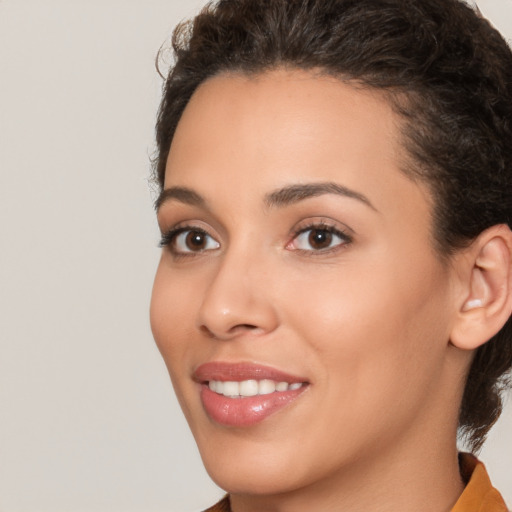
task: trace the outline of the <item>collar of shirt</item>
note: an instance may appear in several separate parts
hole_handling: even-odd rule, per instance
[[[501,495],[492,485],[484,465],[472,455],[467,453],[462,453],[458,455],[462,479],[466,482],[466,487],[451,512],[507,512],[508,510]]]

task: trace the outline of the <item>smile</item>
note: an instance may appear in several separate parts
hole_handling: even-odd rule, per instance
[[[208,386],[210,390],[218,394],[228,397],[233,398],[250,397],[258,395],[266,395],[277,392],[284,392],[289,390],[293,391],[302,387],[304,383],[297,382],[291,384],[285,381],[279,382],[269,379],[257,380],[252,379],[239,382],[235,381],[225,381],[227,382],[213,380],[209,381]]]
[[[194,378],[200,385],[200,398],[204,409],[209,418],[215,422],[224,426],[239,427],[248,427],[261,422],[289,405],[302,395],[309,385],[306,379],[294,376],[266,366],[242,363],[236,364],[211,362],[200,366],[194,373]]]

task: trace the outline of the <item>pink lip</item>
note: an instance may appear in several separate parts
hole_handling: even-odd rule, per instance
[[[284,408],[297,399],[305,390],[309,386],[303,385],[300,389],[249,397],[229,398],[211,391],[208,386],[208,381],[212,380],[231,381],[240,381],[253,379],[258,380],[269,379],[278,382],[286,382],[290,383],[307,382],[307,379],[291,375],[270,367],[245,363],[232,364],[221,362],[211,362],[199,366],[194,373],[194,379],[201,384],[200,395],[203,406],[208,416],[217,423],[227,426],[238,427],[247,427],[258,423]]]
[[[199,366],[194,373],[194,379],[199,382],[203,382],[212,380],[233,381],[240,381],[253,379],[257,380],[268,379],[280,382],[296,383],[297,382],[306,382],[307,379],[289,374],[267,366],[244,363],[210,362]]]

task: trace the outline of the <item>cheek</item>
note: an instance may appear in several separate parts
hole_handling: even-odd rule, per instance
[[[327,271],[299,284],[292,294],[288,294],[288,323],[296,326],[299,333],[313,347],[318,367],[324,367],[325,379],[351,388],[355,404],[366,403],[368,399],[386,393],[402,393],[404,386],[419,393],[436,372],[440,371],[449,334],[448,308],[449,288],[445,276],[434,260],[421,263],[422,271],[413,271],[404,266],[399,269],[391,262],[372,267],[366,264],[360,272],[355,266]],[[300,300],[300,308],[295,307]]]
[[[195,291],[195,287],[189,283],[184,285],[179,282],[166,266],[165,262],[161,262],[157,270],[153,287],[150,310],[150,321],[154,339],[173,378],[180,368],[185,367],[182,363],[187,354],[189,345],[185,341],[190,339],[194,327],[193,306],[197,300],[199,293]]]
[[[447,337],[443,302],[433,298],[439,293],[444,296],[442,279],[433,272],[424,279],[413,280],[407,276],[398,276],[377,267],[371,274],[366,266],[366,272],[358,273],[353,267],[350,273],[344,269],[333,279],[333,270],[324,278],[318,274],[284,297],[287,303],[287,323],[294,326],[295,332],[310,349],[306,356],[315,378],[316,415],[308,415],[308,430],[322,432],[324,440],[320,445],[318,439],[303,440],[303,451],[310,453],[322,452],[334,465],[352,452],[355,445],[359,454],[364,450],[372,450],[397,438],[423,414],[422,409],[431,409],[431,401],[442,371]],[[340,438],[351,440],[348,444],[337,442]],[[299,299],[301,308],[294,306]]]
[[[153,336],[168,370],[175,393],[185,416],[190,423],[193,417],[192,411],[197,405],[198,399],[194,383],[190,380],[190,370],[195,349],[203,350],[202,346],[198,347],[193,342],[197,337],[195,330],[195,306],[198,300],[202,295],[202,291],[189,281],[181,282],[178,276],[167,267],[164,260],[160,264],[157,270],[153,287],[150,310],[150,319]]]

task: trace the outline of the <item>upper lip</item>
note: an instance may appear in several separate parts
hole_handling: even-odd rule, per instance
[[[308,382],[305,378],[287,373],[269,366],[251,363],[242,362],[238,363],[231,363],[219,361],[201,364],[193,373],[194,380],[198,382],[205,382],[213,380],[226,381],[260,380],[267,379],[279,382],[295,383],[300,382]]]

